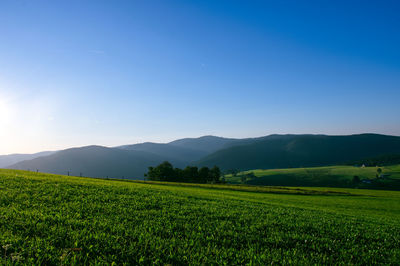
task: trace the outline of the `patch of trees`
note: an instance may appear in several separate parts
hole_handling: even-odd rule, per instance
[[[241,177],[241,181],[242,183],[246,183],[246,181],[254,179],[256,177],[254,173],[252,172],[247,172],[249,173],[245,173],[240,176]]]
[[[220,169],[216,166],[212,168],[205,167],[199,168],[195,166],[188,166],[183,169],[173,167],[172,164],[166,161],[155,167],[148,167],[148,173],[144,175],[150,180],[155,181],[185,182],[194,183],[217,183],[221,182],[221,173]]]
[[[361,180],[359,176],[353,176],[353,179],[352,180],[354,184],[357,184],[361,182]]]
[[[362,166],[360,165],[371,166],[384,166],[391,165],[400,164],[400,155],[396,154],[391,154],[389,155],[384,155],[376,157],[359,160],[349,162],[347,165],[357,165]]]
[[[240,174],[240,170],[238,169],[228,169],[230,170],[226,170],[225,173],[226,174],[230,174],[234,177],[236,177],[239,172]]]

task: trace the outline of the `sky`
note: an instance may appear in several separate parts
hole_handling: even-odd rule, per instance
[[[0,0],[0,154],[27,153],[89,145],[113,146],[147,141],[165,142],[180,138],[213,135],[238,138],[291,133],[332,134],[336,135],[366,133],[400,135],[400,1],[255,1],[217,0],[187,1],[173,0],[147,1],[25,0]]]

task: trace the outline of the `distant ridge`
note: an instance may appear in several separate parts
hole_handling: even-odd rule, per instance
[[[0,168],[6,167],[19,162],[26,160],[30,160],[36,158],[50,155],[56,152],[54,151],[42,151],[44,152],[40,152],[31,154],[14,154],[4,155],[0,155]]]
[[[208,136],[204,136],[197,138],[186,138],[173,141],[167,144],[169,144],[175,146],[183,147],[192,149],[202,151],[206,153],[211,153],[216,151],[222,148],[225,148],[233,145],[241,141],[241,139],[236,139],[219,137],[215,136],[207,135]]]
[[[25,170],[30,169],[48,173],[65,174],[69,171],[73,175],[81,175],[95,177],[105,177],[142,179],[149,166],[154,166],[164,161],[169,161],[176,167],[184,167],[188,165],[199,166],[218,166],[224,170],[234,169],[243,170],[322,166],[347,163],[347,162],[391,154],[400,154],[400,137],[375,134],[363,134],[343,136],[313,135],[309,134],[299,135],[280,135],[276,134],[257,138],[235,139],[211,136],[181,139],[167,143],[142,143],[109,148],[98,146],[89,146],[64,150],[30,160],[21,161],[7,167]]]
[[[206,151],[193,149],[192,148],[188,148],[184,146],[179,146],[170,144],[156,143],[148,142],[144,143],[130,145],[126,145],[118,147],[119,149],[149,152],[158,156],[161,156],[176,166],[183,167],[193,161],[198,160],[208,154]]]
[[[133,179],[138,178],[142,178],[149,165],[153,165],[162,162],[164,158],[158,156],[153,154],[141,151],[132,151],[113,148],[108,148],[100,146],[85,146],[87,147],[74,148],[63,150],[48,156],[26,161],[20,162],[9,167],[13,169],[28,170],[36,171],[36,169],[42,172],[67,175],[68,174],[78,176],[82,175],[89,177],[129,178]]]
[[[357,134],[359,135],[339,136],[317,135],[272,135],[256,139],[246,144],[231,147],[217,151],[196,162],[198,166],[206,166],[217,165],[224,169],[237,169],[241,170],[301,167],[320,166],[346,163],[348,161],[383,155],[387,154],[400,153],[400,137],[375,134]]]

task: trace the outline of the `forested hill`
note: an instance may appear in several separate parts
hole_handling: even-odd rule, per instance
[[[372,134],[362,134],[360,135],[338,136],[314,135],[271,135],[258,138],[232,139],[210,136],[177,140],[169,143],[147,143],[128,145],[111,148],[92,146],[76,148],[59,151],[50,155],[20,162],[7,167],[12,169],[32,170],[60,174],[67,174],[69,170],[74,175],[80,175],[98,177],[127,177],[140,180],[147,171],[149,166],[155,166],[164,161],[168,161],[177,167],[183,168],[189,165],[201,167],[206,166],[211,168],[216,165],[223,170],[235,169],[239,170],[305,167],[344,164],[349,162],[391,154],[400,154],[400,137]]]
[[[40,152],[31,154],[16,154],[0,155],[0,168],[6,167],[17,163],[22,161],[34,159],[40,157],[47,156],[53,153],[56,153],[53,151],[42,151],[44,152]]]
[[[164,160],[164,158],[153,154],[141,151],[133,151],[97,146],[88,146],[86,147],[74,148],[63,150],[49,156],[37,158],[32,160],[23,161],[9,167],[15,169],[27,170],[58,174],[93,177],[128,178],[132,179],[143,178],[148,166],[158,164]]]
[[[359,134],[361,135],[338,136],[316,135],[273,135],[262,138],[255,139],[249,143],[235,146],[220,150],[202,159],[195,163],[200,166],[210,166],[217,165],[223,169],[237,169],[241,170],[301,167],[319,166],[339,164],[343,164],[352,161],[388,154],[400,154],[400,137],[374,134]]]

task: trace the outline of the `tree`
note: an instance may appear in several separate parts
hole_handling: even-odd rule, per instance
[[[214,166],[210,171],[210,180],[212,183],[216,183],[219,182],[220,176],[221,176],[221,172],[219,168],[220,167]]]
[[[243,174],[241,177],[241,182],[244,183],[248,180],[250,180],[254,178],[255,178],[255,174],[252,172],[248,172],[250,173]]]
[[[157,175],[154,169],[154,167],[150,167],[152,166],[148,167],[148,172],[143,175],[149,180],[155,180],[154,177],[155,179]]]
[[[250,172],[246,174],[247,178],[252,179],[256,177],[254,173],[252,172]]]
[[[378,168],[377,171],[377,177],[380,177],[382,173],[382,169],[380,168]]]
[[[353,176],[353,180],[352,180],[354,184],[358,184],[360,181],[360,180],[359,176]]]
[[[198,168],[193,166],[187,166],[183,171],[183,177],[186,183],[187,182],[199,182],[198,177]]]
[[[240,171],[237,169],[233,169],[226,171],[229,173],[227,174],[232,174],[233,178],[234,176],[235,178]]]
[[[148,167],[148,171],[145,175],[149,180],[156,181],[162,181],[185,182],[208,183],[214,182],[213,183],[219,182],[220,177],[221,173],[220,169],[215,165],[211,170],[207,167],[203,167],[200,169],[194,166],[188,166],[184,169],[177,168],[173,168],[172,164],[166,161],[155,167]]]
[[[207,167],[203,167],[198,171],[199,181],[200,179],[202,183],[206,183],[210,181],[210,169]]]
[[[183,170],[179,168],[175,168],[174,170],[175,176],[174,174],[174,178],[173,182],[174,181],[184,182],[184,179]]]
[[[150,167],[148,168],[149,170],[146,176],[151,180],[156,181],[172,181],[175,175],[175,172],[173,168],[172,164],[167,161],[166,161],[155,167]]]

